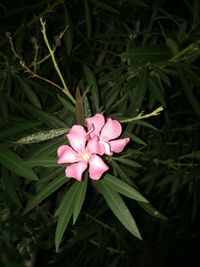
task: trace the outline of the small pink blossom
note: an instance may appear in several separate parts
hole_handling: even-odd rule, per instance
[[[99,155],[113,155],[113,153],[119,153],[123,150],[126,145],[130,140],[130,138],[125,138],[114,140],[120,136],[122,131],[121,125],[118,121],[108,118],[106,122],[103,114],[97,114],[94,116],[86,119],[88,130],[88,134],[82,126],[78,125],[74,125],[66,136],[68,140],[70,145],[63,145],[59,147],[57,152],[58,156],[57,164],[72,164],[67,166],[65,172],[66,176],[74,178],[81,182],[83,173],[89,165],[89,175],[91,179],[96,180],[100,179],[104,172],[106,172],[109,168],[104,162]]]
[[[88,136],[85,130],[82,126],[78,125],[74,125],[70,131],[67,135],[68,140],[70,145],[63,145],[59,147],[57,152],[58,156],[58,164],[68,163],[72,163],[71,165],[67,166],[65,172],[66,176],[74,178],[81,182],[82,178],[82,175],[89,165],[89,175],[91,179],[96,180],[100,179],[104,172],[108,170],[109,168],[100,157],[96,155],[97,147],[96,149],[98,136],[94,136],[88,140]]]
[[[93,136],[98,136],[98,144],[96,144],[96,153],[100,155],[106,154],[107,155],[113,155],[113,153],[119,153],[123,150],[126,145],[130,140],[130,138],[124,138],[115,140],[113,140],[117,138],[121,135],[122,129],[121,124],[116,120],[109,118],[105,122],[105,117],[101,114],[97,114],[94,116],[86,119],[87,124],[90,137],[91,138],[95,137]]]

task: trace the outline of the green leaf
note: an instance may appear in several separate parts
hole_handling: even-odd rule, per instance
[[[167,48],[168,46],[171,51],[173,56],[175,56],[177,53],[178,55],[179,49],[178,45],[176,41],[170,38],[166,38],[166,42]]]
[[[40,191],[40,192],[35,195],[30,201],[25,209],[23,214],[25,214],[27,213],[39,204],[45,199],[49,196],[59,188],[67,182],[69,181],[69,178],[66,177],[66,175],[62,175],[52,181],[47,185],[45,184],[41,190]]]
[[[137,136],[131,133],[127,133],[127,136],[131,138],[132,140],[133,141],[139,144],[143,145],[147,145],[144,141]]]
[[[200,11],[200,5],[199,0],[194,0],[193,3],[193,25],[198,25],[199,21]]]
[[[162,219],[166,220],[167,218],[167,217],[154,208],[150,203],[138,202],[139,205],[148,213],[152,216],[158,218],[158,219]]]
[[[93,101],[94,101],[94,105],[96,113],[100,112],[99,111],[99,91],[96,79],[94,74],[88,67],[84,65],[84,71],[86,78],[86,79],[88,83],[91,88],[91,92]]]
[[[108,12],[112,12],[117,14],[121,13],[119,11],[110,5],[107,4],[101,1],[95,0],[91,0],[92,3],[96,6]]]
[[[148,7],[148,4],[141,0],[129,0],[126,2],[128,2],[134,5],[142,7]]]
[[[180,25],[178,31],[176,35],[177,40],[181,43],[183,40],[187,35],[187,21],[183,21]]]
[[[0,267],[25,267],[25,265],[23,265],[23,264],[12,261],[8,261],[4,262],[4,265]]]
[[[20,77],[20,76],[15,74],[14,76],[18,81],[22,88],[25,94],[30,101],[32,105],[33,104],[36,107],[41,108],[41,105],[39,100],[37,96],[32,89],[28,83],[28,81],[25,81],[27,80]]]
[[[67,133],[70,129],[68,128],[63,128],[59,129],[53,129],[45,131],[41,131],[27,136],[21,138],[14,143],[22,144],[26,144],[37,143],[52,139],[58,137]]]
[[[91,15],[90,8],[88,2],[88,0],[84,0],[84,13],[85,21],[87,32],[87,38],[89,39],[91,35],[92,25]]]
[[[133,181],[123,170],[115,161],[112,161],[111,163],[116,174],[117,176],[118,174],[120,178],[127,183],[137,189],[138,189],[136,185]],[[135,174],[131,169],[131,173],[134,177]]]
[[[153,216],[159,219],[167,219],[167,217],[154,208],[150,203],[141,202],[137,201],[138,205],[142,208],[148,213],[152,216]],[[134,186],[137,190],[137,185],[127,176],[119,166],[118,166],[115,162],[114,167],[117,168],[117,172],[119,173],[120,177],[132,186]]]
[[[200,150],[196,150],[198,151],[195,151],[191,153],[186,154],[179,157],[179,159],[192,158],[200,159]]]
[[[25,109],[35,117],[39,120],[43,122],[51,127],[57,128],[61,128],[66,127],[66,124],[62,121],[53,115],[40,109],[33,106],[27,104],[21,103],[19,106],[23,107]]]
[[[16,192],[13,179],[12,178],[9,174],[8,170],[6,168],[2,167],[2,179],[5,189],[6,192],[11,200],[16,204],[18,205],[16,206],[22,207],[21,201],[20,200]]]
[[[166,60],[170,58],[171,54],[167,48],[166,47],[154,46],[144,46],[142,47],[135,47],[131,50],[126,52],[121,53],[120,55],[123,60],[127,60],[129,59],[138,61],[153,62]]]
[[[65,45],[67,49],[67,55],[69,56],[71,54],[73,43],[73,26],[71,17],[66,6],[67,5],[63,5],[64,11],[65,24],[68,25],[68,28],[65,34],[64,35],[64,39]]]
[[[57,160],[54,158],[47,159],[45,158],[36,158],[34,159],[27,160],[24,162],[24,166],[34,167],[38,166],[49,167],[61,167],[57,164]]]
[[[80,212],[85,198],[86,192],[88,181],[88,177],[86,176],[88,176],[86,173],[85,177],[84,181],[83,181],[79,183],[78,184],[78,188],[76,200],[74,203],[73,218],[73,223],[74,225],[78,217]]]
[[[135,168],[141,167],[143,166],[138,163],[132,160],[127,159],[120,157],[112,157],[112,160],[114,160],[129,166],[132,167],[137,167]]]
[[[148,200],[143,197],[137,190],[125,182],[118,178],[109,174],[106,174],[103,180],[105,185],[109,188],[112,188],[112,190],[117,192],[123,195],[124,195],[129,198],[133,199],[137,201],[143,202],[147,202],[148,204]]]
[[[142,104],[146,94],[148,81],[148,72],[147,68],[144,68],[144,69],[141,76],[139,81],[138,88],[137,97],[136,95],[138,109],[140,109],[141,105]]]
[[[187,80],[188,78],[194,85],[199,86],[200,82],[200,79],[199,72],[196,71],[192,69],[190,65],[189,66],[185,65],[182,67],[184,68],[184,72],[187,76]]]
[[[170,78],[168,77],[171,77],[164,73],[165,70],[162,70],[158,68],[155,69],[157,79],[159,78],[161,80],[169,87],[173,86],[171,84]]]
[[[75,108],[67,99],[62,97],[59,95],[57,95],[58,98],[61,103],[65,108],[73,113],[75,113]]]
[[[0,163],[7,168],[16,174],[25,178],[32,180],[38,180],[38,178],[31,168],[26,167],[24,164],[24,160],[15,153],[9,149],[5,146],[4,145],[0,145]]]
[[[84,109],[83,104],[83,100],[81,96],[79,88],[77,88],[76,91],[76,100],[75,107],[76,119],[76,123],[80,125],[84,125],[85,120]]]
[[[91,111],[89,102],[87,96],[84,96],[83,102],[84,100],[83,104],[84,102],[84,113],[86,118],[88,118],[92,116],[92,112]]]
[[[154,79],[152,76],[149,80],[148,87],[150,91],[153,96],[153,98],[154,98],[158,101],[165,107],[166,107],[166,103],[164,93],[162,91],[160,87]]]
[[[192,107],[198,116],[200,117],[200,104],[198,100],[197,99],[197,95],[196,97],[191,86],[187,81],[185,78],[185,76],[180,67],[179,69],[179,73],[183,88],[183,90],[186,96]]]
[[[21,122],[23,123],[18,123],[14,126],[8,127],[10,128],[3,130],[5,129],[1,129],[0,135],[0,139],[9,138],[7,137],[12,137],[17,134],[27,130],[30,129],[34,128],[40,125],[42,123],[40,122]]]
[[[137,237],[137,238],[142,239],[139,231],[136,224],[134,219],[131,214],[128,208],[119,194],[111,189],[108,185],[105,184],[104,180],[101,180],[97,182],[93,182],[93,184],[97,189],[103,196],[108,205],[118,219],[130,233]]]
[[[56,153],[58,148],[62,145],[63,145],[63,139],[58,138],[50,141],[44,142],[46,143],[41,144],[34,150],[32,152],[27,159],[28,160],[37,158],[41,158],[45,159],[48,158],[53,157],[58,153]]]
[[[64,233],[66,228],[73,213],[74,209],[74,200],[75,202],[77,198],[77,194],[79,186],[79,182],[75,182],[70,188],[65,195],[61,201],[58,210],[60,212],[57,212],[58,216],[58,220],[56,229],[55,238],[55,244],[56,250],[58,253],[59,246]]]
[[[158,129],[150,123],[145,121],[139,120],[137,121],[135,121],[134,124],[141,125],[152,129],[156,131],[158,131]]]

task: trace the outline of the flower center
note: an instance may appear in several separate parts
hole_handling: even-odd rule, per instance
[[[91,156],[89,152],[84,151],[84,153],[83,151],[80,155],[81,160],[88,161],[90,157]]]

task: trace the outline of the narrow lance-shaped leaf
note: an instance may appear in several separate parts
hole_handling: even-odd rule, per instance
[[[40,125],[42,123],[40,122],[24,122],[20,123],[15,124],[17,125],[12,126],[7,129],[1,129],[0,135],[0,139],[9,138],[7,137],[12,137],[17,134],[27,130],[30,129],[34,128]]]
[[[21,103],[20,106],[26,110],[39,120],[48,125],[52,127],[59,128],[66,127],[66,124],[62,121],[53,115],[47,112],[43,111],[43,110],[27,104]]]
[[[87,188],[88,179],[87,175],[88,176],[86,173],[85,177],[84,181],[83,181],[79,183],[78,184],[78,188],[76,201],[74,201],[73,219],[73,223],[74,225],[78,217],[82,207],[83,203],[85,199],[86,192]]]
[[[60,167],[57,163],[57,162],[56,158],[34,158],[32,159],[27,160],[24,162],[24,166],[35,167],[39,166],[46,167]]]
[[[138,108],[140,108],[142,104],[146,94],[148,81],[148,71],[146,67],[143,71],[138,84],[138,89],[137,96],[136,96]]]
[[[38,180],[38,178],[36,174],[34,173],[32,169],[25,166],[25,163],[23,159],[4,145],[0,145],[0,163],[7,168],[16,174],[25,178],[32,180]]]
[[[96,113],[100,112],[99,111],[99,91],[96,79],[94,73],[86,66],[84,66],[84,70],[86,78],[87,81],[91,89],[91,92],[94,103],[94,105]]]
[[[78,187],[78,182],[75,182],[70,188],[65,195],[63,201],[61,200],[60,206],[56,214],[58,215],[58,220],[56,228],[55,239],[55,243],[56,251],[58,251],[60,243],[62,239],[64,233],[71,217],[73,213],[74,209],[74,201],[75,201],[77,197]]]
[[[87,37],[89,38],[91,34],[92,26],[91,14],[89,5],[88,0],[84,0],[84,9],[85,13],[84,11],[85,19],[86,26],[87,32]]]
[[[200,117],[200,104],[196,97],[190,84],[189,84],[185,78],[184,74],[180,67],[179,68],[179,73],[182,84],[183,90],[186,96],[192,107],[198,116]]]
[[[152,129],[156,131],[158,131],[158,130],[155,126],[148,122],[140,120],[141,121],[135,121],[134,124],[141,125]]]
[[[67,182],[69,181],[69,177],[68,179],[65,175],[62,175],[56,179],[52,181],[47,185],[45,184],[41,190],[40,191],[40,192],[35,195],[30,201],[24,211],[24,214],[28,213],[31,210],[39,204],[45,199],[49,196],[59,188]]]
[[[67,128],[55,129],[51,129],[46,131],[42,131],[32,134],[26,136],[19,139],[20,140],[15,141],[15,143],[22,144],[26,144],[37,143],[52,139],[60,136],[68,132],[69,130],[69,128],[65,127]]]
[[[21,201],[20,200],[16,192],[14,182],[12,178],[9,174],[8,170],[6,168],[2,167],[2,176],[3,184],[5,188],[5,190],[11,200],[16,204],[21,207],[22,207]]]
[[[75,113],[75,108],[67,99],[62,97],[59,95],[57,95],[58,98],[62,105],[68,110],[74,113]]]
[[[159,219],[167,219],[167,217],[153,207],[150,203],[140,202],[138,200],[138,205],[142,208],[148,213],[153,216]],[[134,180],[131,180],[115,162],[112,162],[113,166],[117,169],[117,171],[122,179],[128,183],[132,186],[134,186],[137,190],[137,185],[132,181]]]
[[[139,144],[143,145],[147,145],[144,141],[134,134],[128,132],[127,135],[127,136],[131,138],[132,140],[133,141]]]
[[[92,112],[91,111],[89,102],[87,96],[84,96],[83,102],[84,104],[84,113],[86,118],[91,117],[92,116]]]
[[[104,2],[97,0],[93,0],[94,5],[99,7],[99,8],[108,12],[119,14],[120,12],[112,6]]]
[[[164,106],[162,107],[166,107],[166,104],[165,97],[161,89],[156,81],[152,76],[149,80],[148,87],[150,91],[153,96],[153,98],[154,98],[158,101]]]
[[[112,190],[117,192],[123,195],[124,195],[129,198],[142,202],[148,202],[148,200],[143,197],[138,191],[127,183],[121,180],[116,177],[109,174],[106,174],[103,180],[105,185],[109,188],[112,188]]]
[[[28,82],[24,79],[20,77],[21,76],[15,74],[14,78],[15,77],[18,80],[19,84],[23,90],[25,94],[32,104],[36,107],[41,108],[41,105],[39,100],[37,96],[33,90],[32,89]]]
[[[67,50],[67,55],[69,56],[71,53],[73,42],[73,26],[71,17],[66,6],[66,4],[65,6],[63,2],[63,7],[65,18],[65,22],[68,27],[68,28],[64,36],[64,39]]]
[[[153,207],[150,203],[138,202],[139,205],[148,213],[152,216],[158,218],[158,219],[162,219],[166,220],[167,218],[167,217]]]
[[[137,237],[137,238],[142,239],[139,231],[134,219],[131,214],[128,208],[121,197],[116,191],[112,191],[112,189],[106,185],[104,181],[102,180],[93,183],[94,185],[97,189],[103,196],[108,205],[118,219],[130,233]]]
[[[83,100],[81,96],[79,88],[77,88],[76,91],[76,102],[75,107],[76,119],[76,123],[80,125],[84,125],[85,118],[84,113]]]
[[[171,54],[169,50],[165,47],[157,46],[151,46],[147,45],[149,46],[138,47],[134,47],[132,50],[121,53],[120,55],[122,59],[131,59],[136,61],[153,62],[162,61],[170,58]]]
[[[55,157],[57,150],[59,146],[63,145],[63,138],[55,139],[48,142],[46,142],[37,147],[36,150],[32,151],[31,155],[26,159],[28,160],[32,159],[35,160],[36,158],[40,158],[47,159],[45,158]]]
[[[120,157],[114,157],[111,159],[122,163],[129,166],[137,168],[140,167],[142,167],[142,165],[141,165],[135,161]]]

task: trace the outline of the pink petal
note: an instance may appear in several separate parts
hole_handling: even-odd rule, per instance
[[[89,161],[89,175],[92,180],[99,180],[101,176],[102,176],[104,172],[108,170],[109,168],[99,156],[95,155],[96,156],[91,157]]]
[[[105,153],[105,154],[110,156],[113,155],[112,150],[111,152],[111,147],[109,143],[109,142],[100,141],[98,142],[102,145],[100,146],[103,146],[103,154],[99,154],[102,155]]]
[[[73,163],[79,161],[79,157],[77,153],[77,152],[74,151],[70,146],[66,145],[63,145],[59,147],[57,151],[58,157],[59,157],[57,162],[58,164],[67,163]]]
[[[89,134],[90,132],[90,137],[93,137],[95,135],[99,136],[99,134],[101,130],[105,123],[105,119],[103,115],[101,114],[97,114],[94,116],[86,119],[86,123],[88,128]]]
[[[87,163],[83,161],[80,161],[80,162],[73,164],[67,167],[65,171],[67,177],[75,178],[76,180],[81,181],[82,179],[82,175],[84,171],[85,171],[87,167]]]
[[[121,139],[115,140],[109,142],[109,143],[111,147],[111,151],[115,153],[119,153],[123,150],[126,145],[130,140],[130,138],[125,138]]]
[[[69,133],[68,132],[67,137],[68,139],[70,144],[75,151],[80,152],[84,150],[85,149],[86,139],[86,132],[84,128],[82,126],[78,125],[74,125],[71,129]]]
[[[59,147],[57,151],[58,158],[59,157],[60,157],[67,147],[70,147],[66,145],[63,145]]]
[[[102,129],[100,137],[100,140],[103,141],[108,142],[106,141],[112,140],[120,136],[122,129],[121,124],[117,121],[110,118],[109,118],[106,123]]]
[[[96,136],[94,136],[90,139],[89,139],[86,149],[87,150],[92,154],[94,153],[96,154],[103,155],[104,153],[104,146],[99,142],[99,138]]]

